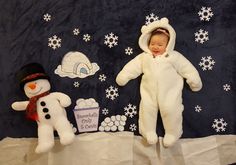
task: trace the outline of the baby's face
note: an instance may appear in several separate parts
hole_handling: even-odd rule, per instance
[[[166,49],[168,42],[168,37],[164,34],[155,34],[157,35],[153,35],[150,40],[149,46],[148,47],[154,56],[160,55],[164,53],[166,50]]]

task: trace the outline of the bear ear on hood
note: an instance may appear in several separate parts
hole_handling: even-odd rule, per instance
[[[161,25],[165,25],[169,24],[169,22],[168,18],[164,17],[159,20],[153,22],[147,25],[143,25],[141,29],[142,34],[143,33],[146,33],[150,28],[154,26],[155,28],[156,26],[156,25],[160,24]]]
[[[169,24],[169,22],[168,18],[164,17],[159,21],[163,24]]]
[[[147,25],[143,25],[141,29],[141,33],[144,33],[146,31],[147,27]]]

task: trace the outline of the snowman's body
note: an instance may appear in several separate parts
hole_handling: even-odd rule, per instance
[[[74,139],[75,135],[74,135],[72,127],[70,123],[67,119],[65,108],[71,104],[71,99],[66,94],[55,92],[39,98],[36,103],[38,119],[37,121],[38,127],[38,145],[35,151],[38,153],[49,151],[54,145],[54,129],[58,132],[60,139],[61,144],[66,145],[71,143]],[[26,96],[31,98],[47,91],[49,91],[51,87],[49,81],[46,79],[39,79],[37,80],[31,81],[25,84],[24,89]],[[21,102],[16,102],[11,105],[14,110],[25,110],[30,102],[28,101]]]

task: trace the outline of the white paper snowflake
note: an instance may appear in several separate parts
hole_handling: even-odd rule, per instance
[[[137,126],[134,124],[130,124],[130,125],[129,129],[134,132],[135,131],[137,130]]]
[[[79,87],[80,86],[79,82],[74,82],[73,86],[74,84],[74,87]]]
[[[91,36],[88,34],[84,34],[83,36],[83,40],[86,42],[90,41],[91,40]]]
[[[223,87],[224,90],[227,91],[231,90],[231,86],[228,84],[224,84]]]
[[[80,31],[79,28],[75,28],[74,30],[73,28],[73,34],[75,35],[79,35]]]
[[[111,86],[105,90],[106,94],[106,98],[108,98],[112,100],[116,99],[119,95],[118,92],[118,88],[116,88],[112,86]]]
[[[137,114],[136,107],[135,105],[129,104],[127,104],[129,105],[124,108],[125,114],[127,116],[131,118],[135,116],[133,115],[136,115]]]
[[[49,22],[51,19],[51,15],[47,13],[43,15],[43,19],[47,22]]]
[[[157,16],[153,13],[150,14],[146,16],[146,20],[145,25],[147,25],[153,22],[158,20],[160,18]]]
[[[203,57],[201,58],[201,62],[199,64],[202,68],[203,71],[210,70],[214,69],[213,68],[213,64],[214,66],[215,62],[212,58],[211,56],[206,56],[208,57]]]
[[[209,21],[212,16],[214,15],[212,11],[211,7],[202,7],[200,11],[198,13],[199,17],[201,21]]]
[[[133,54],[133,49],[129,47],[128,46],[125,50],[125,54],[129,55]]]
[[[107,115],[109,112],[110,111],[106,108],[105,108],[103,109],[102,110],[102,114]]]
[[[195,33],[195,41],[201,43],[202,44],[207,41],[209,40],[208,33],[208,31],[203,31],[205,30],[201,29],[196,32]]]
[[[222,118],[218,119],[214,119],[214,121],[212,125],[212,128],[214,128],[216,132],[222,132],[220,131],[224,132],[226,129],[227,123],[223,120],[225,119]]]
[[[195,111],[197,112],[201,112],[202,110],[201,106],[197,105],[196,107],[195,105]]]
[[[124,131],[124,127],[126,124],[127,117],[123,115],[115,115],[117,116],[106,117],[99,127],[99,131]]]
[[[48,46],[55,50],[56,49],[61,47],[61,38],[57,37],[59,36],[54,35],[54,36],[48,38]]]
[[[99,79],[101,82],[106,81],[106,77],[107,78],[105,74],[101,74],[100,76],[99,74]]]
[[[114,47],[114,46],[118,45],[118,36],[114,35],[115,34],[111,32],[109,35],[105,35],[105,37],[104,44],[108,46],[110,48]]]

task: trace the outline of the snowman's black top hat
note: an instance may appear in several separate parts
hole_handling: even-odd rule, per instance
[[[18,72],[16,76],[18,81],[19,81],[20,87],[23,91],[24,88],[24,85],[28,82],[40,79],[45,79],[49,80],[48,74],[47,76],[44,69],[39,63],[30,63],[26,65],[21,68]]]

